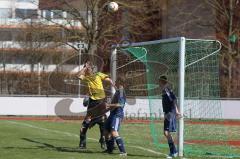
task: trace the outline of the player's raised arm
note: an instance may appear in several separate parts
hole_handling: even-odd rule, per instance
[[[113,109],[119,107],[120,107],[122,106],[118,103],[114,103],[116,104],[106,104],[106,108],[109,109]]]
[[[111,78],[108,77],[104,79],[106,81],[110,83],[112,87],[113,86],[115,88],[117,87],[115,85]]]
[[[77,77],[77,78],[82,80],[86,75],[87,68],[88,69],[92,68],[91,67],[91,62],[90,61],[86,61],[86,63],[85,63],[83,68],[78,72]]]
[[[77,78],[81,80],[85,77],[85,72],[87,68],[85,67],[79,71],[77,75]]]

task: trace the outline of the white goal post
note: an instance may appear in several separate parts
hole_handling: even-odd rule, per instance
[[[179,119],[178,136],[178,146],[179,156],[181,157],[183,156],[184,148],[184,102],[186,97],[185,96],[185,79],[185,73],[186,67],[188,67],[197,63],[202,60],[204,60],[209,56],[210,56],[219,52],[221,48],[221,45],[219,41],[213,40],[190,39],[188,39],[184,37],[179,37],[177,38],[173,38],[153,41],[134,43],[127,47],[122,45],[112,46],[111,57],[111,77],[115,82],[117,75],[118,77],[118,71],[119,69],[124,67],[131,63],[131,61],[126,62],[123,67],[123,65],[118,65],[118,57],[121,52],[120,50],[125,50],[129,48],[143,47],[147,50],[146,56],[151,56],[149,55],[153,52],[148,52],[151,45],[165,44],[167,45],[166,46],[167,47],[171,46],[166,44],[175,43],[174,44],[175,50],[169,48],[163,48],[165,45],[162,46],[158,48],[156,52],[160,53],[155,55],[158,59],[160,54],[161,50],[166,50],[166,54],[164,55],[168,56],[167,53],[169,50],[175,53],[176,59],[178,58],[180,60],[176,60],[175,63],[177,62],[178,64],[177,69],[178,75],[175,75],[177,79],[178,91],[178,99],[179,109],[182,117]],[[193,41],[197,43],[198,42],[202,41],[207,42],[211,43],[210,44],[206,46],[211,46],[212,41],[213,42],[219,43],[219,48],[209,54],[202,57],[199,54],[199,57],[197,61],[191,61],[190,59],[190,62],[186,63],[186,42],[187,40],[191,42]],[[193,43],[190,44],[188,44],[188,49],[192,51],[190,47],[189,46],[193,47]],[[134,56],[136,59],[138,55],[135,54]],[[146,74],[148,74],[147,69],[146,70]],[[144,60],[139,60],[142,61],[144,64]],[[205,46],[205,43],[204,46],[200,46],[202,47],[206,47]],[[146,61],[150,59],[146,58]],[[151,74],[151,78],[153,77]]]

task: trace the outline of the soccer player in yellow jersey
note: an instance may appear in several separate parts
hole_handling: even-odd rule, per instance
[[[103,149],[105,144],[104,135],[104,123],[106,118],[105,111],[105,110],[102,111],[102,114],[100,109],[105,109],[105,97],[106,97],[102,81],[108,81],[113,87],[114,85],[111,79],[106,74],[99,72],[94,73],[93,70],[93,64],[88,60],[85,64],[83,69],[78,73],[78,78],[83,81],[85,81],[88,87],[89,100],[88,102],[87,113],[81,127],[80,132],[80,141],[79,145],[80,149],[86,149],[86,134],[89,127],[92,123],[95,124],[95,123],[99,124],[100,131],[101,135],[100,142]],[[100,112],[100,114],[96,113],[96,112]]]

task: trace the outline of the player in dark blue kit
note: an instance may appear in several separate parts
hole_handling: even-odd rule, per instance
[[[177,150],[175,146],[173,138],[171,134],[171,132],[176,132],[176,119],[180,117],[180,113],[179,113],[177,104],[177,100],[175,95],[171,89],[170,85],[167,80],[167,77],[165,76],[160,76],[159,80],[159,84],[161,88],[162,92],[162,104],[164,115],[164,134],[168,141],[170,152],[168,158],[176,157],[177,155]]]
[[[105,124],[106,136],[106,142],[107,148],[106,152],[111,153],[113,152],[114,146],[114,141],[116,141],[116,143],[119,149],[121,157],[122,156],[127,156],[123,140],[120,136],[118,132],[119,132],[121,121],[123,120],[124,114],[124,108],[126,100],[126,96],[123,85],[124,85],[124,79],[122,78],[118,78],[116,81],[115,85],[117,88],[115,93],[112,99],[111,104],[107,105],[110,110],[110,114]]]

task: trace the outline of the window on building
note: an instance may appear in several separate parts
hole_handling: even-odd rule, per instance
[[[9,8],[0,8],[0,18],[11,18],[12,16],[12,10]]]
[[[82,17],[86,20],[87,20],[88,17],[88,21],[91,22],[91,14],[89,11],[88,15],[86,11],[81,11],[79,12]],[[77,20],[77,16],[79,15],[74,15],[71,13],[67,13],[67,19],[72,20]]]
[[[70,14],[72,13],[67,13],[67,19],[74,19],[74,15]]]
[[[49,20],[51,19],[51,11],[47,10],[42,10],[41,13],[42,17]]]
[[[28,18],[33,19],[37,18],[38,14],[37,16],[37,10],[31,9],[16,9],[16,17],[19,18],[27,19]]]
[[[63,17],[63,12],[60,10],[54,10],[52,11],[53,13],[53,19],[62,19]]]

